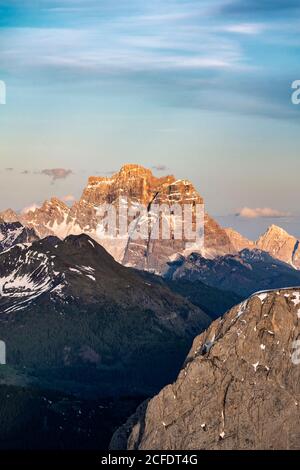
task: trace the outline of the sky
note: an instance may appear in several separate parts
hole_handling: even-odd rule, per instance
[[[109,175],[126,163],[138,163],[150,168],[159,176],[168,173],[191,180],[204,198],[209,212],[248,234],[254,233],[253,224],[257,227],[290,220],[291,231],[300,237],[299,180],[300,167],[299,150],[300,107],[291,103],[292,82],[300,79],[300,2],[296,0],[7,0],[0,0],[0,80],[6,83],[6,105],[0,105],[0,210],[9,207],[17,210],[41,204],[43,200],[55,195],[68,201],[79,197],[89,175]]]

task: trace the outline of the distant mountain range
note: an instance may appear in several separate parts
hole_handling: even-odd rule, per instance
[[[251,249],[259,249],[268,253],[273,257],[292,265],[296,269],[300,269],[300,253],[299,240],[295,237],[289,234],[281,228],[275,225],[271,225],[264,234],[260,236],[256,242],[251,241],[232,229],[225,229],[225,230],[235,249],[238,252],[246,248]]]
[[[300,285],[299,256],[299,242],[274,225],[256,242],[249,241],[231,229],[222,229],[210,216],[205,213],[205,246],[190,252],[186,248],[186,239],[133,240],[129,232],[127,239],[103,240],[104,248],[97,244],[99,224],[97,210],[100,204],[108,203],[116,206],[120,198],[127,198],[129,206],[142,203],[150,213],[154,203],[167,205],[202,204],[203,200],[190,182],[169,176],[157,178],[149,170],[137,165],[126,165],[111,178],[91,177],[80,200],[70,208],[57,199],[45,202],[42,207],[26,214],[16,214],[10,209],[0,214],[0,316],[1,338],[7,342],[9,363],[20,369],[26,365],[26,376],[52,377],[57,387],[81,390],[82,384],[77,383],[79,369],[86,368],[93,379],[88,381],[88,387],[102,377],[101,393],[110,393],[112,381],[119,375],[118,385],[123,391],[136,386],[139,393],[156,390],[176,373],[193,337],[208,326],[211,321],[257,290]],[[177,218],[171,213],[171,223],[176,224]],[[65,380],[65,370],[69,370],[69,379]]]
[[[274,258],[266,252],[256,248],[250,249],[246,248],[236,254],[221,256],[211,259],[206,259],[198,253],[193,253],[186,257],[182,256],[178,256],[176,260],[169,263],[164,273],[164,277],[169,280],[178,281],[200,281],[205,285],[226,291],[232,291],[242,297],[246,297],[259,290],[287,287],[300,286],[300,271],[295,269],[289,264]]]
[[[1,223],[3,250],[0,254],[0,339],[7,344],[7,366],[0,367],[0,396],[2,401],[0,427],[0,448],[100,448],[107,448],[113,430],[125,421],[145,397],[151,396],[167,383],[175,379],[195,335],[210,325],[212,319],[222,314],[240,299],[235,294],[206,286],[199,282],[177,283],[152,274],[120,265],[100,246],[87,235],[69,236],[64,240],[51,236],[39,240],[32,229],[26,229],[18,223]],[[78,425],[82,431],[78,436]]]
[[[79,201],[74,203],[72,207],[68,207],[65,203],[56,198],[47,201],[39,208],[24,214],[18,214],[10,209],[0,213],[0,218],[7,222],[19,222],[35,231],[39,237],[54,235],[62,239],[71,234],[76,235],[85,233],[103,245],[110,254],[120,263],[140,269],[161,273],[169,261],[179,254],[187,254],[186,247],[187,238],[153,240],[149,237],[145,240],[135,240],[129,235],[124,238],[99,239],[99,218],[97,210],[101,204],[111,204],[116,206],[125,197],[129,207],[133,207],[137,204],[141,204],[146,207],[149,215],[155,205],[192,204],[190,205],[203,204],[203,200],[190,181],[177,179],[173,176],[167,176],[157,179],[150,170],[138,165],[124,165],[120,171],[110,177],[90,177],[87,185]],[[245,248],[258,248],[267,252],[272,256],[292,265],[296,269],[300,268],[300,254],[299,241],[279,227],[271,226],[265,234],[261,236],[257,242],[253,242],[231,229],[224,229],[213,219],[205,213],[205,220],[204,247],[198,248],[203,256],[207,258],[237,253]],[[170,215],[170,225],[176,226],[176,215]],[[137,216],[137,224],[142,224],[142,217]]]
[[[22,434],[31,421],[34,431],[28,433],[25,447],[53,445],[81,446],[77,432],[81,428],[85,441],[81,444],[85,449],[101,440],[99,447],[107,446],[113,431],[122,424],[141,402],[175,380],[195,337],[194,345],[176,382],[165,388],[152,400],[143,404],[123,428],[116,433],[112,442],[113,448],[174,449],[195,448],[283,448],[283,442],[294,449],[299,431],[297,416],[299,378],[290,364],[291,341],[299,335],[299,317],[300,255],[299,240],[273,224],[255,243],[232,229],[223,228],[205,212],[204,217],[204,245],[189,244],[186,234],[181,238],[136,239],[130,230],[125,237],[113,236],[103,239],[99,235],[104,228],[105,220],[99,216],[99,205],[110,204],[118,213],[120,200],[126,201],[130,210],[141,204],[152,218],[156,204],[168,207],[167,223],[174,228],[180,225],[173,204],[184,208],[187,203],[194,209],[204,201],[190,182],[170,176],[156,178],[151,171],[137,165],[126,165],[111,178],[91,177],[79,201],[70,207],[54,197],[39,208],[22,215],[8,209],[0,214],[0,340],[6,343],[7,365],[0,367],[0,397],[4,404],[0,411],[0,446],[23,447]],[[145,224],[145,215],[138,214],[130,220],[136,228]],[[275,289],[276,291],[255,295],[255,291]],[[254,389],[259,408],[252,400]]]
[[[198,307],[170,289],[163,281],[152,282],[142,277],[138,271],[121,266],[99,245],[86,235],[67,237],[63,242],[54,236],[28,244],[18,244],[0,255],[0,325],[1,339],[7,344],[7,362],[24,373],[26,368],[26,377],[35,376],[34,380],[51,389],[55,382],[58,389],[82,392],[89,389],[98,395],[109,395],[124,392],[149,393],[174,376],[193,337],[210,324],[211,318]]]

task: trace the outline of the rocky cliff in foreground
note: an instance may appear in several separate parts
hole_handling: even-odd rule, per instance
[[[268,292],[254,295],[245,302],[233,308],[221,319],[214,322],[207,331],[197,337],[176,382],[166,387],[151,401],[143,404],[124,426],[114,434],[111,444],[111,449],[161,449],[166,450],[199,449],[300,449],[300,372],[299,355],[295,342],[300,339],[300,288]]]

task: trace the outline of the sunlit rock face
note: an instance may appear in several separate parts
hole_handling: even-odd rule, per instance
[[[118,262],[141,269],[149,270],[160,273],[164,268],[169,260],[174,258],[178,253],[185,254],[192,251],[200,251],[204,256],[213,257],[217,255],[235,252],[234,247],[227,233],[212,218],[205,214],[204,219],[204,243],[192,238],[198,227],[195,216],[198,207],[203,205],[203,200],[190,181],[184,180],[178,180],[173,176],[155,177],[150,170],[138,165],[129,164],[122,167],[120,171],[109,177],[90,177],[80,199],[70,207],[56,198],[47,201],[39,208],[22,215],[10,214],[10,216],[19,220],[25,225],[34,229],[40,237],[53,235],[63,238],[71,234],[75,235],[86,233],[105,247]],[[145,225],[155,218],[155,211],[157,206],[166,208],[168,214],[163,218],[169,229],[170,236],[162,237],[162,227],[158,237],[153,237],[153,232],[149,229],[146,236],[138,238],[129,231],[121,236],[118,232],[113,236],[102,236],[104,229],[103,219],[99,215],[99,208],[106,204],[114,205],[117,216],[124,214],[120,208],[128,208],[129,212],[128,223],[134,222],[136,229],[145,234]],[[192,235],[186,234],[183,228],[181,238],[175,235],[183,222],[179,220],[175,206],[180,206],[182,213],[185,206],[191,207],[192,214],[190,231]],[[140,206],[144,208],[144,214],[139,213]]]
[[[250,249],[254,249],[256,247],[255,242],[252,241],[248,239],[236,231],[231,228],[225,228],[225,231],[236,251],[237,252],[241,251],[246,248]]]
[[[300,269],[300,251],[299,240],[289,234],[285,230],[275,225],[271,225],[268,229],[257,241],[257,247],[262,250],[266,251],[272,256],[279,259],[292,265],[297,269]]]

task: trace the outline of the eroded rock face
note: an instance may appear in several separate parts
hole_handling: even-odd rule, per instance
[[[16,212],[11,209],[8,209],[0,213],[0,218],[2,222],[11,223],[19,221],[19,217]]]
[[[300,252],[299,241],[279,227],[273,225],[255,242],[249,240],[231,228],[224,229],[213,219],[208,214],[204,214],[204,247],[199,244],[190,249],[190,244],[186,236],[179,240],[175,237],[152,239],[149,231],[149,236],[137,239],[131,236],[119,237],[101,237],[103,227],[97,211],[102,204],[112,204],[116,209],[116,214],[120,214],[119,204],[127,205],[130,211],[140,204],[147,208],[147,214],[153,218],[155,205],[164,205],[170,209],[170,215],[166,217],[171,228],[179,225],[176,215],[172,213],[172,206],[177,203],[182,207],[186,204],[190,204],[194,207],[203,204],[203,199],[188,180],[176,180],[174,176],[170,175],[159,178],[155,177],[150,170],[135,164],[123,165],[122,169],[110,177],[90,177],[79,201],[74,203],[71,208],[57,198],[52,198],[34,211],[19,215],[10,209],[0,213],[0,218],[9,223],[19,221],[24,225],[35,230],[39,237],[54,235],[62,239],[69,235],[78,235],[82,233],[86,233],[98,242],[119,262],[125,265],[152,271],[162,274],[168,261],[175,258],[177,254],[186,255],[194,251],[201,253],[204,257],[209,258],[230,254],[235,254],[244,249],[253,249],[258,248],[269,253],[273,257],[290,264],[296,269],[300,269]],[[145,228],[145,221],[137,210],[134,216],[129,217],[129,222],[136,221],[136,226],[140,229]],[[195,231],[195,225],[194,220],[190,230]]]
[[[127,197],[140,203],[146,205],[152,202],[157,191],[160,191],[163,186],[174,183],[176,179],[172,176],[168,176],[160,178],[156,178],[150,170],[139,165],[131,164],[127,164],[122,167],[119,172],[109,177],[90,177],[87,186],[82,194],[81,202],[96,206],[105,202],[112,203],[120,197]]]
[[[57,198],[51,198],[50,202],[46,200],[42,206],[34,211],[31,211],[26,214],[21,215],[20,219],[22,223],[34,229],[38,233],[41,238],[52,235],[54,235],[64,239],[68,231],[67,222],[70,210],[68,206]]]
[[[94,177],[90,178],[87,187],[84,191],[81,200],[71,208],[70,218],[78,224],[81,230],[93,231],[96,239],[99,228],[99,218],[96,213],[98,207],[102,204],[111,204],[115,206],[117,214],[119,214],[119,204],[128,204],[128,209],[132,210],[140,205],[146,208],[148,216],[152,214],[154,206],[164,204],[170,207],[174,204],[203,204],[203,200],[196,191],[190,182],[183,180],[176,181],[173,176],[157,178],[149,170],[137,165],[125,165],[121,170],[110,178]],[[185,248],[186,240],[175,240],[171,237],[165,240],[160,237],[159,241],[151,238],[151,234],[146,227],[147,237],[135,239],[129,235],[123,238],[98,240],[118,261],[128,266],[132,266],[142,269],[147,269],[159,272],[170,256]],[[137,209],[136,215],[129,216],[129,223],[136,219],[136,224],[140,231],[144,230],[142,225],[148,223]],[[175,220],[175,213],[171,218]]]
[[[146,449],[177,450],[202,449],[300,449],[300,354],[295,342],[300,339],[300,288],[276,291],[255,295],[243,303],[233,308],[221,319],[215,321],[206,332],[197,337],[176,382],[166,387],[153,399],[148,403],[144,403],[122,428],[117,431],[113,437],[111,444],[111,449]]]
[[[252,241],[243,236],[238,232],[234,230],[231,228],[224,228],[225,231],[236,251],[236,252],[240,252],[242,250],[246,248],[250,249],[254,249],[256,247],[255,242]]]
[[[182,208],[186,203],[192,206],[194,215],[197,205],[203,204],[203,199],[188,180],[177,180],[171,175],[160,178],[155,177],[150,170],[138,165],[124,165],[119,172],[110,177],[90,177],[81,197],[71,208],[56,198],[46,201],[42,207],[19,216],[15,215],[23,224],[34,229],[40,237],[54,235],[63,238],[71,234],[76,235],[86,233],[100,243],[119,262],[125,265],[160,273],[169,259],[179,253],[190,252],[187,245],[189,241],[185,235],[180,239],[171,236],[165,240],[161,235],[158,239],[152,239],[150,230],[147,237],[136,239],[128,234],[124,237],[101,237],[102,223],[97,211],[102,204],[110,204],[114,206],[118,215],[120,214],[119,206],[127,204],[130,211],[142,204],[146,208],[148,216],[155,217],[155,206],[165,205],[169,209],[169,215],[165,218],[170,227],[179,226],[177,215],[172,209],[173,204],[179,204]],[[204,251],[201,245],[202,253],[209,256],[234,252],[234,248],[226,232],[210,217],[206,213],[205,218],[205,238]],[[129,222],[135,221],[141,231],[146,225],[145,218],[137,211],[129,217]],[[191,230],[195,231],[196,227],[194,217]]]
[[[27,243],[31,243],[39,239],[36,234],[33,229],[28,229],[30,228],[25,227],[18,222],[8,223],[0,222],[0,252],[8,249],[15,245],[20,244]]]
[[[274,257],[286,262],[294,266],[295,268],[300,269],[300,251],[299,240],[289,234],[284,230],[276,225],[272,225],[257,241],[257,247],[269,253]]]
[[[231,228],[224,229],[231,243],[237,252],[246,249],[253,249],[257,248],[270,254],[274,258],[281,260],[297,269],[300,269],[300,251],[299,240],[295,237],[289,234],[281,228],[275,225],[271,225],[263,235],[255,242],[249,240]]]

